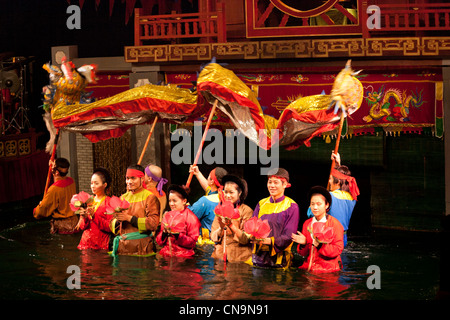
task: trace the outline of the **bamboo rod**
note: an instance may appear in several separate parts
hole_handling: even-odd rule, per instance
[[[217,98],[212,108],[208,119],[206,124],[204,133],[203,134],[202,139],[197,152],[196,157],[194,161],[193,166],[196,166],[203,147],[204,142],[210,125],[218,103],[218,102]],[[194,172],[191,172],[189,176],[186,184],[186,188],[189,188],[189,186],[192,180]]]
[[[143,159],[143,157],[147,148],[153,132],[158,119],[158,115],[157,117],[156,115],[152,125],[148,136],[145,144],[141,153],[138,163],[140,165]]]

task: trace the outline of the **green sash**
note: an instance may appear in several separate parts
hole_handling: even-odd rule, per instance
[[[119,244],[120,240],[135,240],[140,239],[151,236],[151,234],[141,233],[138,231],[135,232],[127,233],[123,235],[116,236],[113,241],[113,247],[111,253],[110,251],[111,256],[116,257]]]

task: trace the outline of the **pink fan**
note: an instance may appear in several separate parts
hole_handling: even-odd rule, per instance
[[[214,210],[216,215],[229,219],[236,219],[240,218],[240,215],[238,209],[234,208],[234,206],[231,202],[227,200],[220,203],[216,206],[215,210]]]
[[[70,208],[77,214],[79,214],[81,208],[85,209],[92,203],[94,199],[93,196],[92,196],[87,193],[83,191],[81,191],[81,192],[72,196],[70,203]]]
[[[258,219],[257,217],[252,217],[251,219],[247,220],[245,224],[244,225],[244,230],[246,233],[251,235],[255,237],[255,239],[260,240],[266,238],[270,234],[271,230],[271,229],[267,220]]]
[[[334,235],[333,228],[329,227],[325,227],[325,223],[321,222],[317,222],[313,224],[312,232],[317,241],[321,243],[330,243],[332,240]]]
[[[185,228],[185,224],[186,218],[178,211],[170,211],[166,213],[165,213],[162,220],[162,223],[166,229],[168,229],[171,234],[176,234],[182,232]]]
[[[108,214],[112,214],[121,212],[129,208],[130,206],[129,202],[125,200],[121,200],[119,197],[113,196],[110,200],[108,205],[106,207],[106,213]]]

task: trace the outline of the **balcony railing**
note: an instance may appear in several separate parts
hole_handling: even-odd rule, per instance
[[[432,3],[428,4],[379,4],[380,12],[380,28],[368,29],[364,23],[363,28],[363,37],[368,37],[377,33],[395,32],[410,31],[408,32],[431,31],[450,31],[450,3]],[[368,18],[366,3],[365,2],[363,8],[363,13],[366,19]]]
[[[213,12],[198,13],[180,14],[177,13],[164,15],[141,15],[141,9],[135,9],[135,46],[140,46],[144,44],[144,41],[153,40],[164,40],[176,42],[180,39],[193,38],[201,38],[205,42],[210,42],[214,37],[220,43],[226,42],[225,3],[217,3],[217,11]]]

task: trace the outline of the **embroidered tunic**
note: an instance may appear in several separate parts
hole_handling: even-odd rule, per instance
[[[292,233],[296,233],[298,228],[299,218],[299,207],[295,201],[288,197],[283,196],[275,201],[270,197],[260,200],[255,209],[253,215],[263,220],[267,220],[271,228],[271,232],[269,236],[272,242],[271,245],[260,245],[254,244],[252,260],[254,266],[263,267],[288,268],[291,264],[292,258],[291,248],[293,243],[291,237]]]
[[[130,206],[128,210],[128,214],[133,216],[131,222],[125,221],[122,222],[122,227],[120,233],[120,223],[115,218],[111,220],[110,226],[113,233],[121,237],[113,240],[118,241],[117,254],[146,256],[155,254],[153,245],[154,235],[152,234],[157,228],[160,221],[160,204],[156,196],[146,189],[143,189],[136,193],[128,192],[121,196],[121,199],[129,202]],[[113,246],[113,256],[116,254]]]

